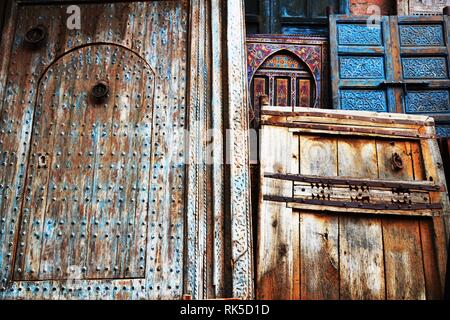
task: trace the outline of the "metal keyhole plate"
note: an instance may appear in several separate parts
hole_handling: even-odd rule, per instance
[[[32,48],[36,48],[40,47],[45,43],[47,36],[47,32],[44,26],[37,26],[28,30],[25,35],[24,41],[27,46]]]
[[[91,93],[95,101],[98,102],[104,101],[106,99],[109,92],[109,86],[107,82],[105,81],[100,81],[94,85],[91,90]]]
[[[392,160],[392,166],[393,170],[398,171],[402,169],[403,169],[403,161],[401,157],[398,153],[397,154],[396,152],[392,154],[391,162]]]

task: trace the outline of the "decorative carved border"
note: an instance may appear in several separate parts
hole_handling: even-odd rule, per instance
[[[245,299],[253,298],[253,274],[250,193],[248,122],[248,91],[246,73],[246,60],[244,18],[244,5],[242,0],[212,0],[210,4],[205,0],[195,0],[191,2],[190,87],[188,120],[189,126],[189,156],[187,170],[187,245],[185,283],[185,293],[196,299],[211,298],[211,286],[215,297],[230,296]],[[227,257],[231,257],[231,274],[227,275],[229,263]],[[227,279],[231,279],[231,286],[226,284]],[[208,261],[207,254],[212,254],[212,258]],[[213,133],[208,133],[207,129],[213,129]],[[212,270],[208,270],[210,260]],[[213,239],[213,243],[208,243],[209,239]],[[207,164],[212,159],[214,164]],[[212,158],[209,153],[212,149]]]

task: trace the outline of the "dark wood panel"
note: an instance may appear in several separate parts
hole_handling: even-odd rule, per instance
[[[325,36],[327,33],[327,7],[333,7],[335,13],[349,13],[349,0],[327,0],[323,1],[311,0],[250,0],[246,2],[246,25],[248,34],[290,34],[313,35],[320,35]]]

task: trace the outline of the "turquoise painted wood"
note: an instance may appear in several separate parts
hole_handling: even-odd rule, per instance
[[[409,17],[383,16],[378,22],[367,17],[351,17],[333,14],[330,19],[331,82],[332,86],[332,105],[337,109],[433,115],[438,125],[438,133],[442,136],[448,136],[448,125],[450,121],[450,75],[448,66],[449,62],[449,25],[447,16],[421,17]]]

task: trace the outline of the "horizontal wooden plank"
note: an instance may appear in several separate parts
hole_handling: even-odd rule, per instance
[[[384,54],[384,47],[380,46],[379,47],[373,46],[369,47],[365,46],[339,46],[338,49],[338,53],[340,54],[365,55],[373,54],[375,55]]]
[[[270,116],[287,117],[287,120],[299,122],[319,122],[332,124],[336,123],[343,124],[355,124],[372,126],[381,124],[387,127],[392,127],[393,123],[402,127],[433,126],[435,121],[432,117],[421,115],[402,114],[390,113],[379,113],[368,111],[356,111],[352,110],[351,112],[340,110],[325,110],[311,108],[295,107],[291,110],[281,109],[275,106],[263,106],[261,113],[262,116]]]
[[[400,137],[414,139],[425,139],[436,138],[432,136],[411,130],[403,129],[399,129],[395,130],[391,128],[371,128],[360,126],[333,125],[304,123],[288,122],[284,122],[269,120],[261,120],[259,124],[264,125],[283,127],[292,128],[302,130],[306,130],[310,132],[326,133],[336,135],[336,134],[351,135],[381,136],[392,137]]]
[[[425,48],[417,47],[401,47],[400,51],[402,55],[443,55],[447,54],[447,50],[446,47],[423,47]]]

